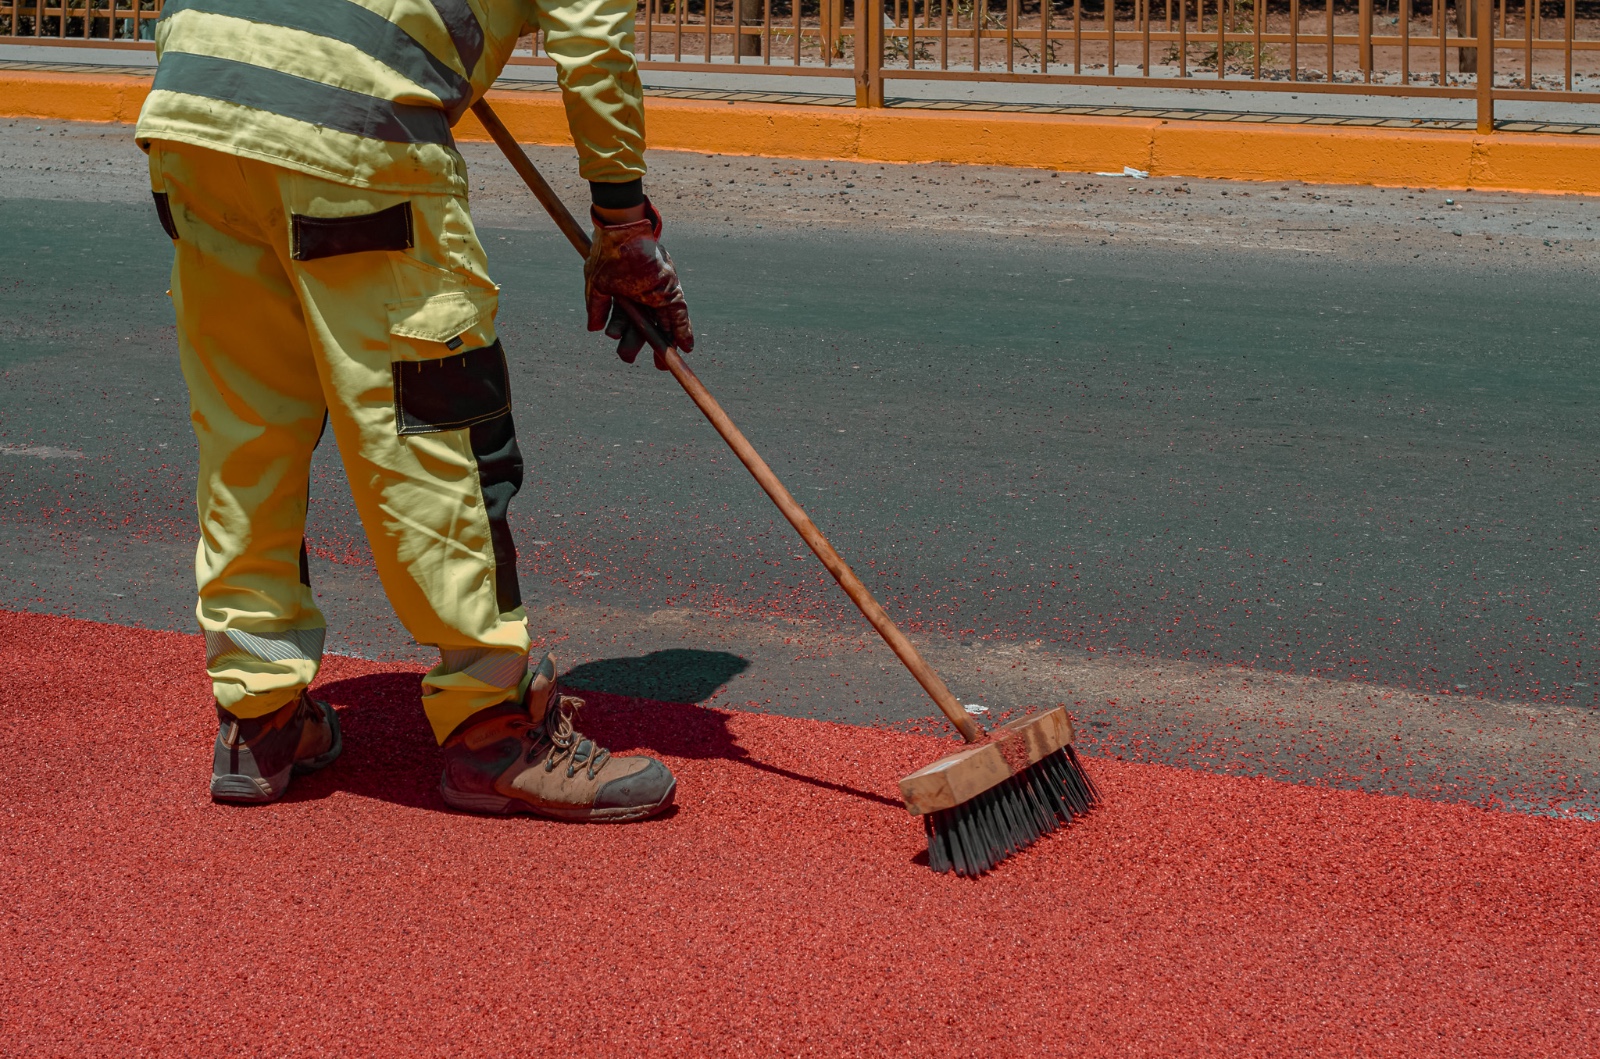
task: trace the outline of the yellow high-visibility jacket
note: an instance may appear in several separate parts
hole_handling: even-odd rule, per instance
[[[642,91],[633,54],[635,0],[167,0],[157,30],[158,70],[136,130],[138,141],[172,140],[257,159],[349,185],[393,192],[443,192],[466,195],[465,164],[455,148],[450,129],[502,71],[518,37],[537,25],[556,68],[584,179],[609,183],[636,180],[645,172]]]

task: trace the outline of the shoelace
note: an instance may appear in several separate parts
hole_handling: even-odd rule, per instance
[[[610,751],[585,738],[575,728],[576,713],[586,704],[579,697],[561,695],[552,716],[537,726],[528,721],[528,728],[544,727],[550,741],[550,747],[545,762],[545,771],[553,771],[560,762],[567,761],[567,778],[575,776],[579,765],[587,763],[587,778],[594,781],[598,771],[611,756]],[[577,760],[577,753],[586,743],[589,749],[586,762]],[[529,747],[528,759],[531,763],[540,745],[536,743]]]

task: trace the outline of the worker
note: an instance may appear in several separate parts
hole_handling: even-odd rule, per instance
[[[282,797],[292,777],[330,765],[343,747],[335,710],[308,694],[319,668],[326,627],[311,588],[304,538],[311,454],[330,425],[387,595],[411,636],[441,653],[422,681],[424,713],[443,752],[442,798],[457,809],[591,821],[643,820],[671,805],[676,780],[657,759],[612,755],[574,727],[581,700],[562,694],[550,654],[533,663],[507,510],[523,479],[504,352],[495,332],[497,293],[468,209],[468,174],[450,131],[501,72],[519,38],[537,29],[554,64],[583,176],[590,182],[595,240],[584,270],[589,330],[605,330],[630,364],[643,343],[614,299],[633,299],[683,351],[694,339],[679,279],[660,241],[661,219],[644,194],[642,90],[633,53],[634,0],[168,0],[157,28],[158,69],[135,134],[147,154],[158,216],[176,251],[170,292],[198,447],[198,612],[219,725],[210,794],[219,802],[266,803]],[[560,395],[535,394],[533,407],[545,423],[563,415]]]

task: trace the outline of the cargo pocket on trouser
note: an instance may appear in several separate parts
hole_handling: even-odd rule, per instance
[[[397,433],[402,436],[467,429],[490,529],[494,558],[497,605],[503,614],[521,605],[514,543],[506,519],[510,501],[523,482],[523,461],[515,436],[510,404],[508,374],[502,346],[498,340],[491,345],[435,360],[397,361],[392,364]]]

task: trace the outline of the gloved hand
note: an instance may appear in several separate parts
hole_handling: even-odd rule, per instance
[[[632,364],[646,341],[614,298],[627,298],[653,319],[664,336],[683,352],[692,351],[694,338],[683,293],[672,259],[658,241],[662,225],[660,216],[648,199],[644,202],[645,218],[629,224],[607,224],[593,210],[594,234],[590,253],[584,268],[589,331],[601,331],[618,340],[617,353],[623,361]]]

